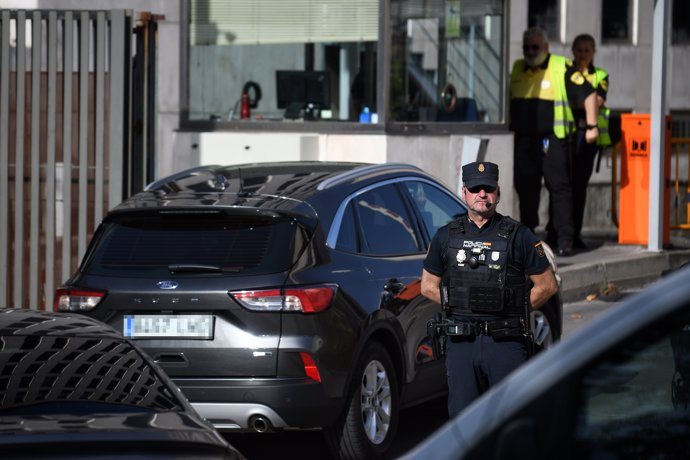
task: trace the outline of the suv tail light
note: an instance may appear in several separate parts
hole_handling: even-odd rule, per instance
[[[246,291],[233,291],[228,293],[244,307],[250,310],[259,311],[293,311],[305,313],[316,313],[326,310],[329,306],[334,295],[335,290],[335,286],[320,286],[316,287],[311,287],[299,288]]]
[[[105,296],[107,292],[101,291],[91,291],[63,288],[58,288],[55,293],[53,308],[55,312],[78,312],[89,311],[95,308]]]

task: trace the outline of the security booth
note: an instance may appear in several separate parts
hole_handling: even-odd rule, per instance
[[[644,245],[648,243],[650,182],[650,157],[654,152],[650,152],[651,144],[651,114],[621,114],[621,162],[618,236],[619,244],[637,244]],[[670,241],[669,225],[670,207],[671,116],[666,116],[665,131],[664,169],[663,212],[663,244],[668,245]]]

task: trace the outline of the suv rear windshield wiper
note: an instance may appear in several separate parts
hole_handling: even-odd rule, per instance
[[[241,267],[222,267],[213,265],[193,264],[174,264],[167,267],[171,274],[178,273],[226,273],[230,272],[233,273],[237,273],[241,271]]]

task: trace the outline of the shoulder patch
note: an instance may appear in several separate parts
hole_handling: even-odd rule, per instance
[[[574,72],[571,77],[571,82],[577,85],[583,85],[585,81],[585,77],[578,71],[579,72]]]
[[[546,256],[545,251],[542,245],[542,242],[540,241],[536,243],[535,242],[534,247],[535,249],[538,257],[541,258],[545,258]]]

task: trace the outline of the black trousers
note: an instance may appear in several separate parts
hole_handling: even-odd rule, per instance
[[[574,139],[572,162],[573,211],[574,239],[580,239],[586,202],[587,192],[588,185],[594,168],[594,162],[599,148],[596,143],[588,144],[585,140],[585,130],[577,130]]]
[[[549,222],[547,226],[553,233],[559,248],[572,249],[574,234],[573,190],[571,176],[570,138],[564,139],[558,139],[553,133],[544,137],[536,136],[524,136],[516,132],[514,150],[514,182],[520,203],[520,220],[533,231],[539,224],[539,208],[542,176],[549,194]]]
[[[448,411],[450,417],[457,415],[475,399],[526,361],[528,357],[526,344],[519,340],[498,340],[485,335],[469,338],[449,337],[446,343],[446,366],[449,390],[448,401]]]

